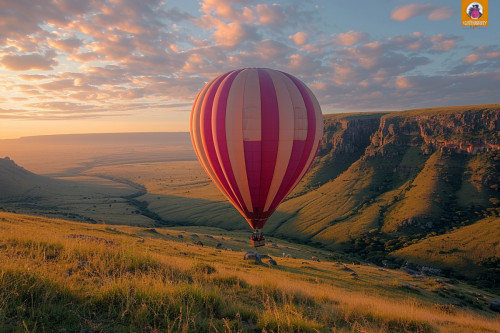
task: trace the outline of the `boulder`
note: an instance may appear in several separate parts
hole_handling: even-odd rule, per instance
[[[193,233],[189,235],[192,237],[199,237],[197,234]]]
[[[252,251],[248,251],[244,256],[244,260],[249,260],[254,259],[256,264],[260,264],[262,262],[261,257],[261,255]]]
[[[183,238],[183,235],[180,234],[176,237],[180,238]]]
[[[348,267],[344,265],[342,269],[343,270],[349,272],[355,272],[355,271]]]
[[[269,257],[268,263],[273,266],[277,266],[277,263],[274,259],[270,258]]]
[[[195,245],[199,245],[199,246],[203,247],[203,243],[200,241],[194,242]]]
[[[493,311],[498,312],[500,313],[500,299],[496,299],[494,300],[489,304],[489,308]]]
[[[224,246],[220,243],[219,242],[216,246],[216,249],[222,249],[223,247]]]

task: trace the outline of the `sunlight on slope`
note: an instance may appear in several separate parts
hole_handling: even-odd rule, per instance
[[[336,329],[341,332],[350,332],[353,328],[364,331],[411,331],[430,332],[436,329],[445,332],[493,331],[500,329],[499,324],[490,313],[465,310],[448,304],[452,299],[439,298],[433,291],[453,287],[459,295],[476,291],[472,288],[438,283],[433,280],[413,280],[403,272],[358,265],[349,265],[358,275],[353,279],[340,263],[307,261],[298,259],[278,258],[278,266],[256,265],[242,259],[243,253],[198,246],[177,237],[182,231],[121,226],[113,227],[83,224],[0,212],[0,323],[2,327],[13,330],[34,330],[43,326],[45,330],[80,329],[126,331],[148,330],[152,331],[171,330],[186,332],[214,329],[229,331],[312,331]]]

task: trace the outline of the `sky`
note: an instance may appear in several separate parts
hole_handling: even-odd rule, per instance
[[[500,102],[500,2],[489,0],[489,26],[475,29],[461,26],[461,0],[416,1],[396,0],[274,0],[141,0],[0,0],[0,139],[37,135],[81,133],[188,131],[190,111],[199,90],[212,79],[231,70],[248,67],[274,68],[294,75],[308,85],[317,97],[324,113],[398,110],[431,107],[493,103]]]

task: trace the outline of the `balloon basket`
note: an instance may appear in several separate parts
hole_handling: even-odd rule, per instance
[[[263,240],[251,240],[251,245],[254,247],[258,247],[265,246],[265,239],[261,239]]]
[[[261,231],[260,233],[259,230],[254,230],[254,233],[252,234],[251,241],[251,245],[254,247],[258,247],[265,246],[265,239]]]

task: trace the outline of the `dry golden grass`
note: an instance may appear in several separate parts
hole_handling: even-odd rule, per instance
[[[416,280],[403,272],[361,265],[347,265],[358,274],[354,279],[342,264],[325,261],[318,262],[304,259],[276,258],[279,266],[258,265],[242,260],[243,252],[219,250],[211,246],[197,246],[192,243],[198,239],[208,244],[221,242],[225,245],[239,243],[239,237],[221,236],[213,232],[209,238],[199,232],[196,237],[180,230],[80,224],[65,221],[0,212],[0,323],[1,331],[48,331],[85,329],[94,331],[195,332],[242,332],[251,331],[274,332],[308,331],[313,332],[499,332],[500,328],[498,318],[483,307],[494,295],[463,285],[452,285],[430,279]],[[486,298],[479,303],[484,309],[475,311],[451,304],[459,299],[453,296],[479,292]],[[307,253],[307,247],[297,246],[297,253]],[[436,290],[448,293],[443,299],[437,294]],[[268,248],[275,253],[285,248]]]

